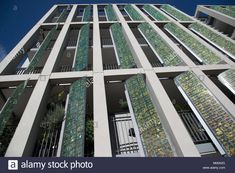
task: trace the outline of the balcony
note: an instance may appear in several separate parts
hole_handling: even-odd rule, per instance
[[[89,157],[93,156],[94,152],[93,135],[93,106],[92,104],[93,100],[93,96],[92,92],[93,88],[91,83],[90,78],[81,78],[74,81],[73,80],[57,81],[50,81],[50,84],[48,85],[45,97],[46,102],[41,103],[39,112],[40,112],[37,116],[40,120],[36,125],[32,127],[32,131],[36,132],[33,139],[30,140],[32,141],[28,146],[28,152],[27,150],[29,156],[44,157],[57,157],[61,156],[66,157]]]
[[[61,23],[65,22],[71,10],[71,6],[60,6],[56,8],[54,12],[53,10],[53,13],[46,19],[45,23]]]
[[[200,62],[204,64],[217,64],[222,63],[222,62],[221,58],[217,56],[214,52],[209,49],[190,34],[186,32],[174,23],[169,23],[164,26],[164,29],[167,31],[179,42],[195,56],[198,60]]]
[[[19,123],[23,113],[31,94],[33,90],[33,86],[35,85],[35,82],[30,81],[26,80],[28,81],[21,82],[18,86],[18,84],[15,86],[10,83],[1,84],[0,89],[0,142],[0,156],[4,156],[9,144],[10,144],[12,138]]]
[[[178,75],[174,80],[179,90],[189,104],[189,105],[203,126],[219,151],[222,155],[235,156],[235,135],[234,131],[235,127],[235,123],[234,119],[231,114],[229,114],[226,110],[221,104],[212,94],[194,73],[190,71]]]

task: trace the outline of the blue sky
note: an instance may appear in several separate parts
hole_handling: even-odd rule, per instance
[[[0,0],[0,24],[1,22],[0,31],[0,60],[10,51],[37,22],[51,7],[53,4],[60,3],[119,3],[133,3],[137,2],[146,3],[167,3],[175,6],[181,10],[191,15],[193,15],[197,4],[231,4],[235,5],[235,0],[144,0],[128,0],[130,1],[120,0],[77,0]]]

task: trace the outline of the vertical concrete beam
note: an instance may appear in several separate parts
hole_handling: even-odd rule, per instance
[[[200,155],[193,142],[183,123],[171,102],[165,90],[160,81],[155,73],[151,71],[147,71],[146,74],[146,83],[147,85],[155,105],[158,111],[158,113],[163,124],[168,134],[175,149],[177,156],[186,157],[200,157]]]
[[[99,23],[98,13],[98,9],[97,5],[93,5],[93,70],[94,72],[98,72],[103,71],[103,64],[101,48],[100,32]]]
[[[194,17],[197,19],[200,15],[199,5],[197,5],[195,12]]]
[[[93,95],[94,111],[94,156],[97,157],[111,157],[112,155],[110,138],[109,127],[108,115],[107,111],[106,98],[105,88],[104,81],[103,73],[94,73],[93,78],[93,91],[94,97]]]
[[[30,136],[30,134],[36,137],[36,134],[31,134],[32,133],[32,129],[35,124],[35,120],[38,113],[41,102],[43,99],[45,92],[46,89],[48,85],[49,80],[49,76],[43,75],[45,76],[40,76],[38,81],[36,84],[29,100],[24,111],[20,121],[17,127],[13,137],[9,145],[5,155],[7,157],[20,157],[24,156],[25,149],[26,150],[27,150],[26,146]],[[31,140],[31,148],[33,144]]]

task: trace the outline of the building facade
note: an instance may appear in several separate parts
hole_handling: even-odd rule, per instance
[[[0,106],[1,110],[0,119],[0,156],[17,156],[58,157],[62,156],[89,157],[189,157],[214,156],[235,156],[235,51],[235,42],[232,38],[221,33],[214,28],[202,21],[198,14],[199,19],[190,16],[167,4],[96,4],[92,5],[84,4],[59,4],[53,6],[25,36],[0,64]],[[232,21],[232,25],[234,30],[234,16],[228,23]],[[222,15],[214,11],[217,17]]]

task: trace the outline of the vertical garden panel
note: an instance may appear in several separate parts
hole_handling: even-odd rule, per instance
[[[143,10],[144,10],[152,17],[156,20],[161,21],[168,21],[169,19],[161,13],[152,7],[151,5],[147,4],[143,6]]]
[[[217,64],[221,62],[222,61],[221,58],[199,41],[190,34],[186,32],[177,25],[173,23],[169,23],[164,26],[164,27],[168,32],[186,47],[198,60],[204,64]]]
[[[143,19],[139,13],[130,5],[126,5],[124,8],[125,10],[131,18],[132,20],[137,21],[143,20]]]
[[[89,22],[91,18],[91,5],[88,5],[84,10],[82,21],[85,22]]]
[[[80,71],[86,69],[88,65],[88,61],[89,45],[89,32],[90,24],[87,24],[81,27],[79,35],[77,41],[78,39],[77,46],[75,56],[74,70],[76,71]]]
[[[182,65],[183,63],[183,62],[176,52],[172,49],[162,37],[152,28],[150,24],[146,23],[143,23],[138,25],[138,28],[141,33],[146,39],[146,40],[154,50],[158,56],[165,66],[173,66]]]
[[[123,34],[121,25],[117,23],[111,25],[111,34],[114,44],[115,48],[116,46],[116,51],[118,58],[119,59],[121,68],[132,68],[136,66],[133,56],[131,52],[128,44]]]
[[[156,156],[163,157],[167,157],[174,156],[174,154],[165,132],[158,115],[154,106],[151,98],[146,86],[143,75],[139,74],[132,77],[126,80],[126,87],[130,98],[134,113],[137,124],[140,132],[140,136],[142,141],[143,147],[147,156],[152,157]]]
[[[76,81],[72,84],[70,88],[67,112],[63,137],[61,156],[70,157],[82,157],[84,156],[84,152],[85,130],[85,126],[86,104],[86,79],[85,77]]]
[[[12,94],[8,99],[1,111],[0,114],[0,134],[1,136],[6,125],[12,114],[15,107],[19,101],[20,96],[22,95],[24,91],[26,86],[27,86],[28,80],[26,80],[26,81],[17,86],[17,87]]]
[[[57,26],[55,26],[50,30],[52,31],[49,31],[46,37],[43,41],[41,45],[35,54],[30,62],[30,63],[25,72],[25,73],[29,73],[33,71],[36,67],[39,61],[42,57],[50,42],[54,36],[56,32],[57,28]]]
[[[209,7],[214,10],[229,16],[233,18],[235,18],[235,13],[234,9],[226,8],[216,5],[211,6]]]
[[[116,15],[113,9],[112,5],[107,5],[107,7],[106,5],[104,9],[107,17],[108,22],[109,21],[117,21]]]
[[[226,37],[221,36],[221,34],[217,33],[211,28],[209,28],[197,22],[190,24],[189,27],[190,29],[200,35],[201,35],[207,39],[218,47],[222,49],[223,50],[225,50],[227,54],[232,55],[234,58],[235,56],[235,44],[231,41],[230,40],[225,38]]]
[[[176,85],[178,86],[191,102],[192,109],[196,111],[195,115],[198,112],[209,128],[214,135],[222,146],[226,153],[230,156],[235,156],[235,121],[231,114],[229,114],[225,108],[221,104],[212,94],[194,73],[190,71],[183,73],[176,77],[175,80]]]

